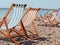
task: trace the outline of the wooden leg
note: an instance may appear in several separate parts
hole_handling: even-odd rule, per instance
[[[21,19],[20,24],[21,28],[25,36],[28,37],[27,33],[24,27],[22,20]]]
[[[32,22],[32,26],[34,27],[34,34],[37,34],[38,36],[38,32],[37,32],[35,24]]]

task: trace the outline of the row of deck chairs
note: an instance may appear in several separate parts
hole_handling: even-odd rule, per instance
[[[6,37],[13,42],[17,44],[19,44],[23,42],[31,40],[32,41],[37,40],[35,39],[40,38],[38,35],[38,33],[36,29],[35,25],[33,21],[34,20],[36,19],[36,16],[40,9],[41,10],[40,8],[31,8],[31,7],[26,10],[26,3],[25,5],[21,4],[16,4],[12,3],[12,5],[11,5],[9,10],[7,12],[5,16],[3,16],[3,19],[0,23],[0,33],[4,35]],[[34,28],[34,32],[33,32],[30,30],[24,28],[29,25],[32,24]],[[21,42],[19,41],[17,41],[15,37],[23,38],[25,40]],[[13,10],[13,14],[12,16],[11,14],[9,18],[9,14],[11,11],[11,10]],[[18,24],[19,24],[19,28],[21,29],[15,29]],[[9,23],[7,23],[7,16],[9,19],[10,17]],[[51,10],[47,11],[48,12],[44,14],[47,15],[47,13]],[[43,19],[43,18],[42,17],[42,19]],[[4,31],[3,32],[3,30],[4,30]],[[30,34],[29,35],[29,33],[30,33]]]
[[[41,24],[37,24],[39,25],[50,26],[57,26],[59,22],[58,19],[59,17],[58,16],[60,12],[60,10],[58,9],[43,9],[41,10],[40,10],[38,15],[41,15],[39,16],[38,16],[38,20],[42,22],[44,24],[39,23]]]
[[[20,44],[22,42],[19,42],[13,37],[19,37],[25,39],[23,42],[25,41],[32,40],[36,40],[34,39],[39,38],[38,33],[34,24],[32,21],[36,18],[36,15],[39,10],[39,8],[32,8],[30,7],[25,13],[24,10],[26,7],[26,5],[18,4],[11,3],[13,4],[11,5],[9,10],[8,11],[4,17],[3,15],[3,19],[0,23],[0,33],[4,35],[6,37],[13,42],[17,44]],[[29,31],[31,30],[25,29],[25,26],[29,25],[31,22],[34,28],[34,32]],[[10,13],[13,8],[13,16],[12,14],[9,22],[8,24],[7,22],[7,17],[9,17],[9,13]],[[19,24],[20,29],[19,30],[18,32],[18,28],[16,31],[15,27]],[[28,31],[30,34],[29,36],[27,33]],[[35,38],[30,37],[31,35]],[[13,33],[14,31],[14,35]],[[23,12],[24,12],[24,13],[23,14]],[[33,15],[33,16],[32,17],[32,15]]]

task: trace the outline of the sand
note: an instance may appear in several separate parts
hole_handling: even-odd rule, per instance
[[[29,43],[27,44],[25,43],[21,45],[60,45],[60,27],[55,27],[43,26],[38,26],[39,22],[39,21],[34,21],[34,22],[36,26],[37,32],[38,30],[38,35],[43,38],[43,37],[47,38],[43,40],[43,39],[35,43]],[[0,39],[0,45],[15,45],[15,43],[5,41]],[[26,27],[24,28],[28,29],[27,28],[32,31],[34,30],[32,26],[32,24],[31,24]]]
[[[34,21],[35,25],[36,23],[36,28],[38,32],[38,34],[40,37],[44,37],[48,39],[44,40],[42,40],[37,43],[33,44],[36,45],[60,45],[60,27],[55,27],[43,26],[38,26],[39,22],[38,21]],[[29,28],[31,30],[33,30],[32,25],[28,25],[30,26],[26,28]]]

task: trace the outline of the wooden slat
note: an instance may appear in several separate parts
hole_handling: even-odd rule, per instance
[[[28,9],[23,15],[21,19],[23,19],[25,15],[29,12],[31,8],[28,8]]]
[[[32,24],[32,25],[34,29],[34,34],[37,34],[38,36],[38,33],[35,25],[33,21]]]
[[[0,26],[1,27],[4,22],[4,20],[5,20],[12,9],[14,5],[14,3],[11,4],[13,5],[11,5],[9,10],[8,10],[1,23]]]

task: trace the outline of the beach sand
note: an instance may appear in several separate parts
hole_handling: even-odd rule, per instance
[[[40,21],[34,21],[34,22],[36,26],[37,32],[38,30],[38,35],[43,38],[44,37],[47,39],[42,39],[36,43],[32,43],[28,44],[30,43],[26,44],[22,44],[25,45],[60,45],[60,27],[55,27],[43,26],[38,26],[39,22]],[[5,41],[0,39],[0,45],[15,45],[15,43]],[[31,24],[26,27],[24,28],[28,29],[27,28],[32,31],[35,29],[31,26],[33,25]]]
[[[34,21],[35,25],[36,23],[36,28],[38,32],[38,35],[43,38],[44,37],[47,39],[43,40],[42,40],[37,43],[33,44],[36,45],[60,45],[60,27],[55,27],[43,26],[38,26],[39,22],[38,21]],[[32,25],[29,25],[27,28],[31,29],[29,30],[34,30],[32,27]]]

